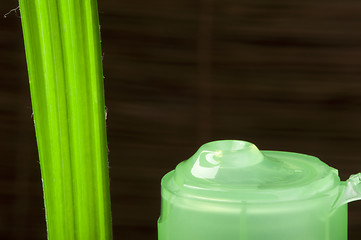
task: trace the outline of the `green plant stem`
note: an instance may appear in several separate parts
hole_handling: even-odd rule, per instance
[[[99,24],[96,0],[20,0],[20,5],[29,77],[34,119],[43,185],[48,236],[49,240],[73,240],[112,239],[109,185],[105,116],[104,93]]]

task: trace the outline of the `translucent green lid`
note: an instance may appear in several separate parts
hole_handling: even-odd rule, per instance
[[[300,200],[317,197],[325,194],[329,194],[338,189],[334,187],[340,183],[337,170],[330,167],[315,157],[307,155],[287,152],[273,151],[259,151],[257,147],[249,142],[234,140],[219,141],[211,142],[204,145],[189,159],[179,164],[176,169],[165,176],[162,182],[164,189],[172,193],[183,197],[198,198],[210,200],[229,201],[266,202]]]

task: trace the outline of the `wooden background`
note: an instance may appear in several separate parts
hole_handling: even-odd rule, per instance
[[[156,239],[156,222],[159,215],[161,177],[181,161],[190,157],[201,144],[215,139],[242,139],[256,143],[260,149],[293,151],[315,155],[340,171],[343,181],[351,174],[361,170],[361,2],[350,0],[340,1],[236,0],[171,0],[99,0],[108,120],[108,131],[114,239]],[[33,124],[20,19],[14,12],[0,19],[0,239],[45,239],[46,235],[40,175]],[[361,239],[361,202],[350,203],[349,240]],[[19,4],[14,0],[0,2],[0,14],[4,14]]]

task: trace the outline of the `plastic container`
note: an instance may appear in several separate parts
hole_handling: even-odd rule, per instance
[[[347,182],[341,182],[336,169],[330,167],[315,157],[307,155],[287,152],[273,151],[259,151],[256,146],[248,142],[232,140],[226,140],[207,143],[200,148],[194,156],[178,165],[174,170],[163,176],[161,193],[162,197],[161,210],[161,215],[158,221],[158,240],[347,240],[347,203],[361,198],[361,174],[353,175]]]

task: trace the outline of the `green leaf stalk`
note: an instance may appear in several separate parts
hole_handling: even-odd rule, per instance
[[[35,127],[43,185],[48,236],[49,240],[105,240],[112,239],[107,149],[103,77],[98,14],[96,0],[20,0],[20,8],[24,37]]]

